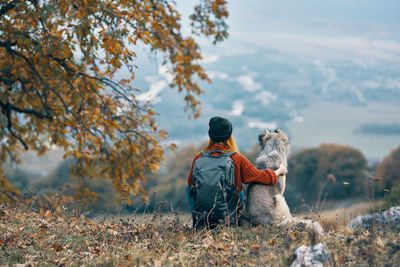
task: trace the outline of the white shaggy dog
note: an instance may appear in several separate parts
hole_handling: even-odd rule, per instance
[[[279,176],[276,184],[274,186],[252,183],[247,188],[247,200],[245,209],[249,222],[254,225],[266,225],[270,223],[280,223],[281,225],[296,224],[303,224],[307,228],[314,231],[319,234],[323,234],[323,230],[318,222],[314,222],[310,220],[302,220],[292,217],[288,206],[283,195],[286,185],[286,174]],[[259,169],[271,169],[275,170],[279,168],[287,169],[287,160],[289,152],[289,142],[288,137],[284,131],[278,129],[272,132],[268,130],[259,135],[260,151],[256,161],[256,167]]]

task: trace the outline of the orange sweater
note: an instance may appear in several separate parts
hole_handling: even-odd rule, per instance
[[[251,164],[249,160],[245,157],[238,153],[236,153],[231,156],[231,158],[235,164],[234,169],[235,182],[237,186],[237,193],[242,190],[242,183],[248,184],[252,182],[255,183],[259,183],[263,184],[272,185],[277,182],[277,178],[275,172],[271,169],[259,170]],[[201,157],[201,153],[198,153],[193,160],[191,169],[188,178],[188,185],[191,187],[192,183],[193,165],[196,160]],[[226,147],[222,145],[213,145],[212,148],[214,150],[218,150],[227,151]]]

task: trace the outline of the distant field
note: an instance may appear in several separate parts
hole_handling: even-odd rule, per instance
[[[304,118],[304,122],[291,122],[287,124],[290,134],[292,146],[296,148],[316,147],[323,143],[335,143],[347,145],[354,147],[360,150],[368,160],[376,160],[381,159],[387,155],[400,144],[400,135],[387,135],[367,134],[357,133],[357,129],[362,125],[367,124],[398,124],[400,121],[400,106],[396,105],[387,105],[380,103],[370,103],[365,106],[354,106],[341,102],[321,102],[306,109],[301,111]]]
[[[316,218],[319,216],[323,219],[327,220],[339,225],[347,225],[349,221],[355,217],[360,215],[364,215],[369,213],[382,205],[382,201],[380,200],[372,202],[373,201],[348,200],[343,200],[335,202],[328,203],[328,207],[317,213],[314,211],[310,213],[302,213],[295,216],[304,217],[310,216]]]
[[[322,211],[320,214],[323,218],[334,220],[338,220],[337,221],[340,225],[341,223],[346,224],[353,218],[357,216],[367,214],[372,210],[380,206],[381,202],[375,202],[371,203],[367,202],[361,202],[363,203],[358,203],[350,206],[348,207],[340,207],[335,209]]]
[[[63,154],[62,150],[58,149],[48,151],[45,155],[39,157],[36,152],[32,151],[28,151],[24,153],[21,153],[21,157],[22,161],[18,168],[30,174],[29,178],[45,177],[55,170],[58,166],[63,160]],[[3,168],[4,167],[7,171],[11,167],[9,164],[4,164]]]

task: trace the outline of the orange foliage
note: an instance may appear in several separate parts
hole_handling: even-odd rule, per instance
[[[181,32],[180,17],[175,5],[163,0],[99,0],[58,0],[54,1],[0,1],[0,165],[8,159],[18,162],[20,148],[36,150],[40,156],[54,145],[64,149],[66,157],[74,157],[77,161],[72,173],[76,177],[104,177],[112,180],[117,190],[125,189],[129,194],[140,192],[140,181],[150,171],[156,171],[163,160],[163,147],[159,142],[166,137],[165,131],[157,129],[153,118],[155,113],[147,103],[142,103],[135,98],[136,90],[130,85],[135,76],[135,61],[137,45],[146,45],[153,51],[160,51],[165,57],[164,63],[173,75],[172,86],[185,93],[184,100],[196,118],[201,110],[195,96],[203,93],[195,80],[209,80],[204,70],[198,63],[201,56],[198,45],[192,37],[184,37]],[[228,15],[225,0],[203,0],[195,9],[196,17],[192,17],[195,32],[214,37],[215,43],[227,37],[225,19]],[[129,70],[130,75],[120,80],[114,80],[115,74],[122,69]],[[5,178],[0,178],[2,189],[0,195],[10,191]],[[81,195],[96,197],[81,189]]]

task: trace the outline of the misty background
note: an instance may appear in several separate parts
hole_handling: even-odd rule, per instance
[[[169,132],[169,142],[174,142],[181,146],[192,142],[207,141],[208,119],[216,115],[228,117],[234,124],[234,135],[241,150],[249,149],[256,141],[258,132],[266,128],[281,128],[288,132],[293,149],[317,146],[322,143],[340,143],[360,149],[369,161],[379,161],[400,143],[400,1],[272,1],[252,0],[248,1],[230,1],[229,6],[230,15],[228,20],[230,37],[219,46],[213,46],[209,40],[200,40],[204,58],[202,62],[213,82],[201,84],[205,93],[199,97],[203,108],[203,114],[198,120],[189,120],[183,110],[182,95],[168,88],[169,75],[166,67],[161,66],[157,61],[142,54],[135,82],[142,93],[138,98],[152,101],[158,114],[158,123]],[[184,18],[188,17],[196,1],[181,0],[176,2]],[[185,19],[183,25],[188,25],[189,20]]]

